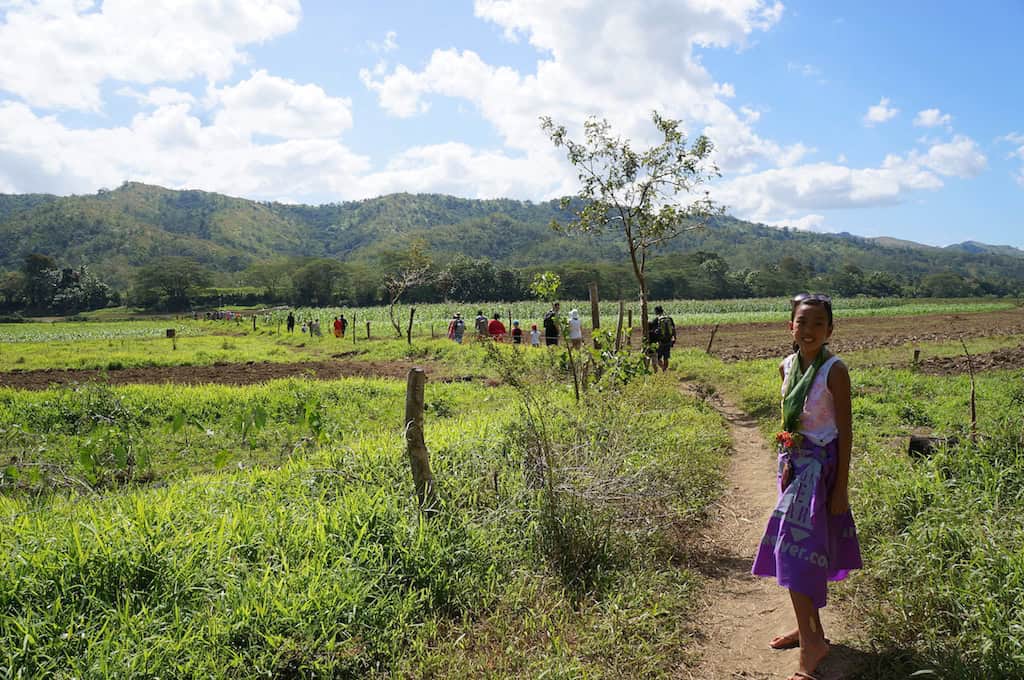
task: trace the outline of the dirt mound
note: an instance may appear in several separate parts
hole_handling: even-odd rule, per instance
[[[447,379],[425,365],[402,361],[386,362],[378,361],[340,360],[315,362],[218,364],[207,366],[181,366],[130,368],[115,370],[65,370],[51,369],[0,373],[0,386],[24,389],[45,389],[52,386],[101,381],[114,385],[143,383],[208,384],[249,385],[282,378],[297,377],[326,380],[348,377],[378,377],[404,379],[412,366],[422,366],[439,379]]]

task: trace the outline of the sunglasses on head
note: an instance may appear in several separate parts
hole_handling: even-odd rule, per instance
[[[812,302],[810,303],[819,302],[831,306],[832,301],[830,296],[818,293],[800,293],[792,298],[791,303],[793,305],[797,305],[803,303]]]

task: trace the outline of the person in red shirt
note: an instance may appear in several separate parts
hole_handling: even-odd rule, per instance
[[[500,342],[504,341],[505,336],[507,332],[506,328],[500,319],[500,314],[495,313],[488,325],[488,333],[491,339]]]

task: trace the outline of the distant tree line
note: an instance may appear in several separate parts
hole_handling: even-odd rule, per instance
[[[288,257],[259,262],[235,273],[216,272],[189,257],[159,257],[136,271],[131,289],[122,295],[103,282],[91,269],[63,267],[47,255],[28,255],[19,271],[0,273],[0,312],[67,315],[124,303],[153,311],[182,311],[230,305],[286,304],[298,306],[370,306],[390,303],[388,282],[407,265],[412,253],[427,259],[428,273],[402,292],[402,303],[508,301],[532,299],[529,284],[537,272],[554,271],[561,279],[561,294],[568,299],[586,299],[590,282],[597,282],[603,299],[636,299],[636,281],[627,264],[575,261],[515,267],[463,255],[446,256],[428,252],[420,242],[401,249],[383,251],[373,258],[345,261],[329,258]],[[965,276],[949,270],[917,275],[865,270],[850,262],[833,270],[817,269],[801,259],[786,257],[762,269],[731,268],[724,258],[713,252],[699,252],[663,255],[650,260],[648,285],[651,299],[714,299],[786,296],[801,290],[821,291],[841,296],[964,297],[1024,295],[1024,282],[1006,277]]]
[[[0,274],[0,310],[7,312],[22,312],[34,314],[55,314],[64,315],[102,308],[114,304],[120,304],[121,297],[84,265],[77,269],[61,266],[51,257],[41,254],[30,254],[25,257],[21,269]]]

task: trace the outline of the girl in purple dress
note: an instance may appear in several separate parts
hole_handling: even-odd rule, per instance
[[[783,400],[783,431],[779,433],[778,500],[760,544],[752,571],[754,575],[777,578],[778,583],[789,591],[798,627],[772,639],[769,646],[778,649],[800,646],[799,668],[789,680],[808,680],[829,650],[818,612],[826,604],[827,582],[845,579],[850,570],[862,567],[859,547],[848,498],[848,484],[852,439],[852,422],[850,377],[846,366],[826,348],[834,327],[830,297],[818,294],[800,294],[793,299],[789,326],[795,351],[780,364]]]

